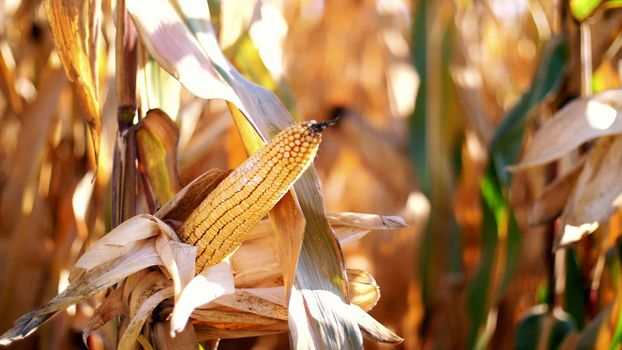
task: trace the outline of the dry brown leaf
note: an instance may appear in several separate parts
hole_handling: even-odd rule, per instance
[[[140,306],[135,315],[131,320],[125,331],[122,335],[117,348],[119,350],[130,350],[135,348],[136,340],[145,322],[157,305],[164,300],[173,296],[173,287],[167,287],[156,291],[147,298]]]
[[[562,211],[578,179],[586,159],[583,158],[571,169],[564,175],[556,179],[545,188],[533,205],[529,214],[529,225],[536,226],[548,222],[556,218]]]
[[[155,349],[160,349],[164,350],[169,349],[190,349],[196,347],[198,342],[196,334],[192,325],[188,324],[185,329],[176,335],[175,338],[170,337],[170,322],[166,321],[167,322],[162,321],[155,324],[153,328],[153,344]]]
[[[279,322],[281,320],[276,320],[272,318],[262,316],[251,313],[236,311],[225,311],[210,309],[197,309],[192,313],[193,323],[195,324],[204,322],[210,324],[217,323],[224,324],[222,323],[239,324],[250,324],[262,326],[265,325],[272,325]]]
[[[87,339],[90,334],[98,329],[115,317],[123,312],[125,309],[122,298],[123,296],[123,288],[117,288],[109,295],[106,298],[97,308],[89,320],[86,327],[83,331],[83,342],[86,344]]]
[[[585,142],[604,136],[622,133],[622,90],[608,90],[588,98],[578,99],[571,102],[559,111],[536,132],[531,143],[519,164],[512,166],[508,170],[517,171],[543,164],[557,159],[575,149]]]
[[[101,129],[101,107],[98,94],[98,80],[97,49],[99,40],[101,15],[101,0],[46,0],[44,3],[47,16],[55,44],[66,73],[72,83],[90,131],[96,160],[98,159]]]
[[[168,222],[174,228],[182,223],[189,215],[201,202],[231,171],[217,169],[211,169],[195,179],[180,191],[168,202],[153,215]]]
[[[253,337],[261,336],[285,332],[287,331],[287,324],[284,320],[273,325],[259,326],[248,327],[251,329],[237,328],[232,329],[222,328],[218,328],[212,325],[203,325],[199,324],[195,325],[195,332],[199,341],[209,340],[222,338],[223,339],[229,339]]]
[[[622,184],[619,180],[622,164],[619,160],[619,156],[622,152],[622,135],[599,140],[590,153],[562,215],[562,226],[564,230],[559,242],[560,245],[565,245],[576,241],[585,235],[594,231],[600,224],[611,216],[617,207],[622,206],[618,198],[622,192]]]
[[[283,299],[278,304],[254,295],[248,292],[248,290],[236,290],[235,293],[222,296],[214,301],[214,303],[234,309],[255,314],[258,315],[276,319],[287,320],[287,310],[282,303]]]

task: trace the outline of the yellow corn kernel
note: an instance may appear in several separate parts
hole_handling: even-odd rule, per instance
[[[232,254],[240,245],[247,233],[268,213],[312,162],[316,154],[321,138],[321,131],[336,121],[318,122],[312,121],[291,126],[279,133],[262,149],[251,156],[216,187],[189,216],[179,229],[179,235],[182,241],[198,246],[196,265],[197,273],[208,267],[216,264]]]

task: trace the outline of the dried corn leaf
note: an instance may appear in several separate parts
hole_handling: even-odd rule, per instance
[[[126,2],[127,9],[149,52],[165,70],[177,79],[189,90],[199,97],[207,99],[220,98],[233,102],[238,100],[230,86],[223,82],[207,57],[197,39],[190,31],[171,3],[165,0],[159,0],[147,2],[131,0]],[[205,12],[196,11],[193,15],[206,16]]]
[[[190,323],[181,333],[176,334],[175,338],[170,337],[170,321],[165,322],[158,322],[153,327],[153,344],[155,349],[191,349],[197,347],[198,339],[193,327]]]
[[[129,350],[134,349],[139,334],[145,322],[157,305],[164,300],[173,296],[173,287],[168,287],[163,289],[155,291],[143,302],[133,318],[131,320],[125,331],[122,335],[117,349],[122,350]]]
[[[170,275],[173,281],[175,298],[177,300],[181,292],[194,277],[195,265],[195,260],[197,247],[168,239],[163,236],[156,237],[155,248],[159,255],[166,270]]]
[[[255,326],[250,329],[246,329],[234,328],[235,329],[220,328],[210,325],[195,325],[195,332],[199,341],[217,339],[229,339],[253,337],[261,336],[279,333],[287,331],[287,323],[283,321],[272,325],[268,325],[260,327]]]
[[[122,300],[123,294],[123,288],[117,288],[99,305],[89,320],[86,327],[83,331],[83,342],[86,344],[87,339],[90,334],[124,311],[125,307]]]
[[[408,227],[404,219],[399,216],[384,216],[372,214],[368,214],[345,212],[339,212],[337,213],[327,213],[326,216],[339,240],[342,245],[347,245],[363,237],[372,230],[390,230],[400,228]]]
[[[221,296],[233,293],[235,288],[232,273],[230,267],[229,259],[225,259],[224,261],[211,267],[206,269],[192,279],[182,291],[176,304],[172,315],[171,324],[171,332],[177,332],[183,330],[193,310],[199,306],[208,303]]]
[[[591,151],[575,186],[574,190],[565,207],[562,216],[564,231],[559,241],[559,245],[565,245],[576,241],[585,235],[594,231],[599,225],[610,217],[616,209],[622,205],[619,198],[622,193],[622,184],[619,180],[619,175],[622,170],[619,156],[622,152],[622,135],[609,138],[601,139]]]
[[[355,317],[364,335],[375,341],[390,344],[399,344],[404,340],[382,325],[361,308],[356,305],[350,304],[344,312],[349,312]]]
[[[214,302],[220,305],[246,312],[249,312],[258,315],[275,319],[287,320],[287,310],[283,304],[283,299],[281,298],[279,303],[270,302],[270,298],[266,298],[265,293],[258,292],[254,289],[248,289],[246,290],[236,290],[235,293],[222,296],[216,300]],[[253,294],[258,294],[263,295],[260,297]],[[248,291],[254,290],[252,294]]]
[[[529,225],[539,225],[555,219],[561,213],[569,198],[583,168],[585,158],[582,158],[576,165],[565,174],[554,181],[545,188],[532,207],[529,216]]]
[[[44,0],[45,9],[55,44],[66,73],[72,83],[87,122],[91,136],[96,159],[98,158],[101,130],[101,107],[98,94],[98,56],[97,51],[100,31],[101,11],[101,0],[90,0],[86,1],[76,0]]]
[[[347,268],[348,284],[348,288],[352,304],[359,306],[363,310],[368,311],[372,309],[377,303],[380,298],[380,290],[374,278],[368,272],[358,269]]]
[[[519,164],[508,168],[513,171],[517,171],[551,162],[577,148],[582,144],[595,138],[622,133],[622,101],[622,89],[605,91],[588,98],[579,99],[571,102],[559,111],[536,132],[531,143]]]
[[[156,236],[159,232],[159,227],[157,222],[150,219],[148,215],[139,215],[122,223],[103,237],[93,246],[78,259],[69,277],[70,281],[74,281],[85,272],[123,256],[143,243],[142,241],[150,237]]]
[[[144,170],[149,180],[149,183],[152,194],[158,204],[167,202],[181,189],[178,169],[177,164],[177,147],[179,136],[179,132],[175,124],[166,113],[159,109],[154,109],[147,112],[145,117],[138,126],[135,133],[138,151],[138,157],[140,164],[144,166]]]
[[[108,288],[127,276],[147,267],[159,264],[160,260],[152,244],[146,242],[130,251],[125,255],[103,264],[85,272],[70,284],[68,288],[52,299],[49,303],[26,314],[15,321],[14,326],[0,337],[0,345],[7,345],[14,341],[25,337],[34,331],[43,323],[62,310]]]
[[[214,323],[221,324],[227,323],[234,324],[249,324],[262,326],[265,325],[272,325],[280,321],[275,319],[250,313],[235,311],[225,311],[209,309],[195,309],[192,314],[193,324],[201,323],[214,324]]]
[[[0,337],[0,344],[8,344],[15,340],[25,337],[58,312],[91,296],[111,286],[129,276],[148,267],[163,264],[156,248],[155,240],[150,238],[158,234],[167,239],[177,239],[173,231],[157,218],[149,215],[141,215],[132,218],[118,227],[96,244],[79,259],[74,270],[70,275],[71,282],[65,290],[52,299],[49,303],[30,312],[15,321],[14,327]],[[141,280],[137,277],[128,279],[129,283],[138,286]],[[135,288],[124,290],[124,300],[128,297]],[[178,270],[170,275],[174,276],[183,276]],[[194,262],[194,255],[189,259]]]

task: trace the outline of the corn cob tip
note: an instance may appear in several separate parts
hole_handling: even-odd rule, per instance
[[[323,131],[328,127],[336,125],[339,120],[340,120],[341,116],[338,116],[332,119],[319,122],[312,120],[308,122],[308,128],[310,132],[315,133],[319,133]]]

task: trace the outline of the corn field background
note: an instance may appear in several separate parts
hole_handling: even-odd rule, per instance
[[[16,349],[276,349],[287,348],[314,349],[617,349],[622,347],[622,129],[622,0],[342,0],[336,1],[220,0],[0,0],[0,334],[0,346]],[[340,120],[325,131],[313,165],[247,236],[230,260],[215,265],[201,286],[194,274],[194,248],[178,240],[179,227],[224,178],[286,127],[296,122]],[[35,332],[21,341],[7,342],[13,326]],[[33,309],[28,322],[14,322]]]

